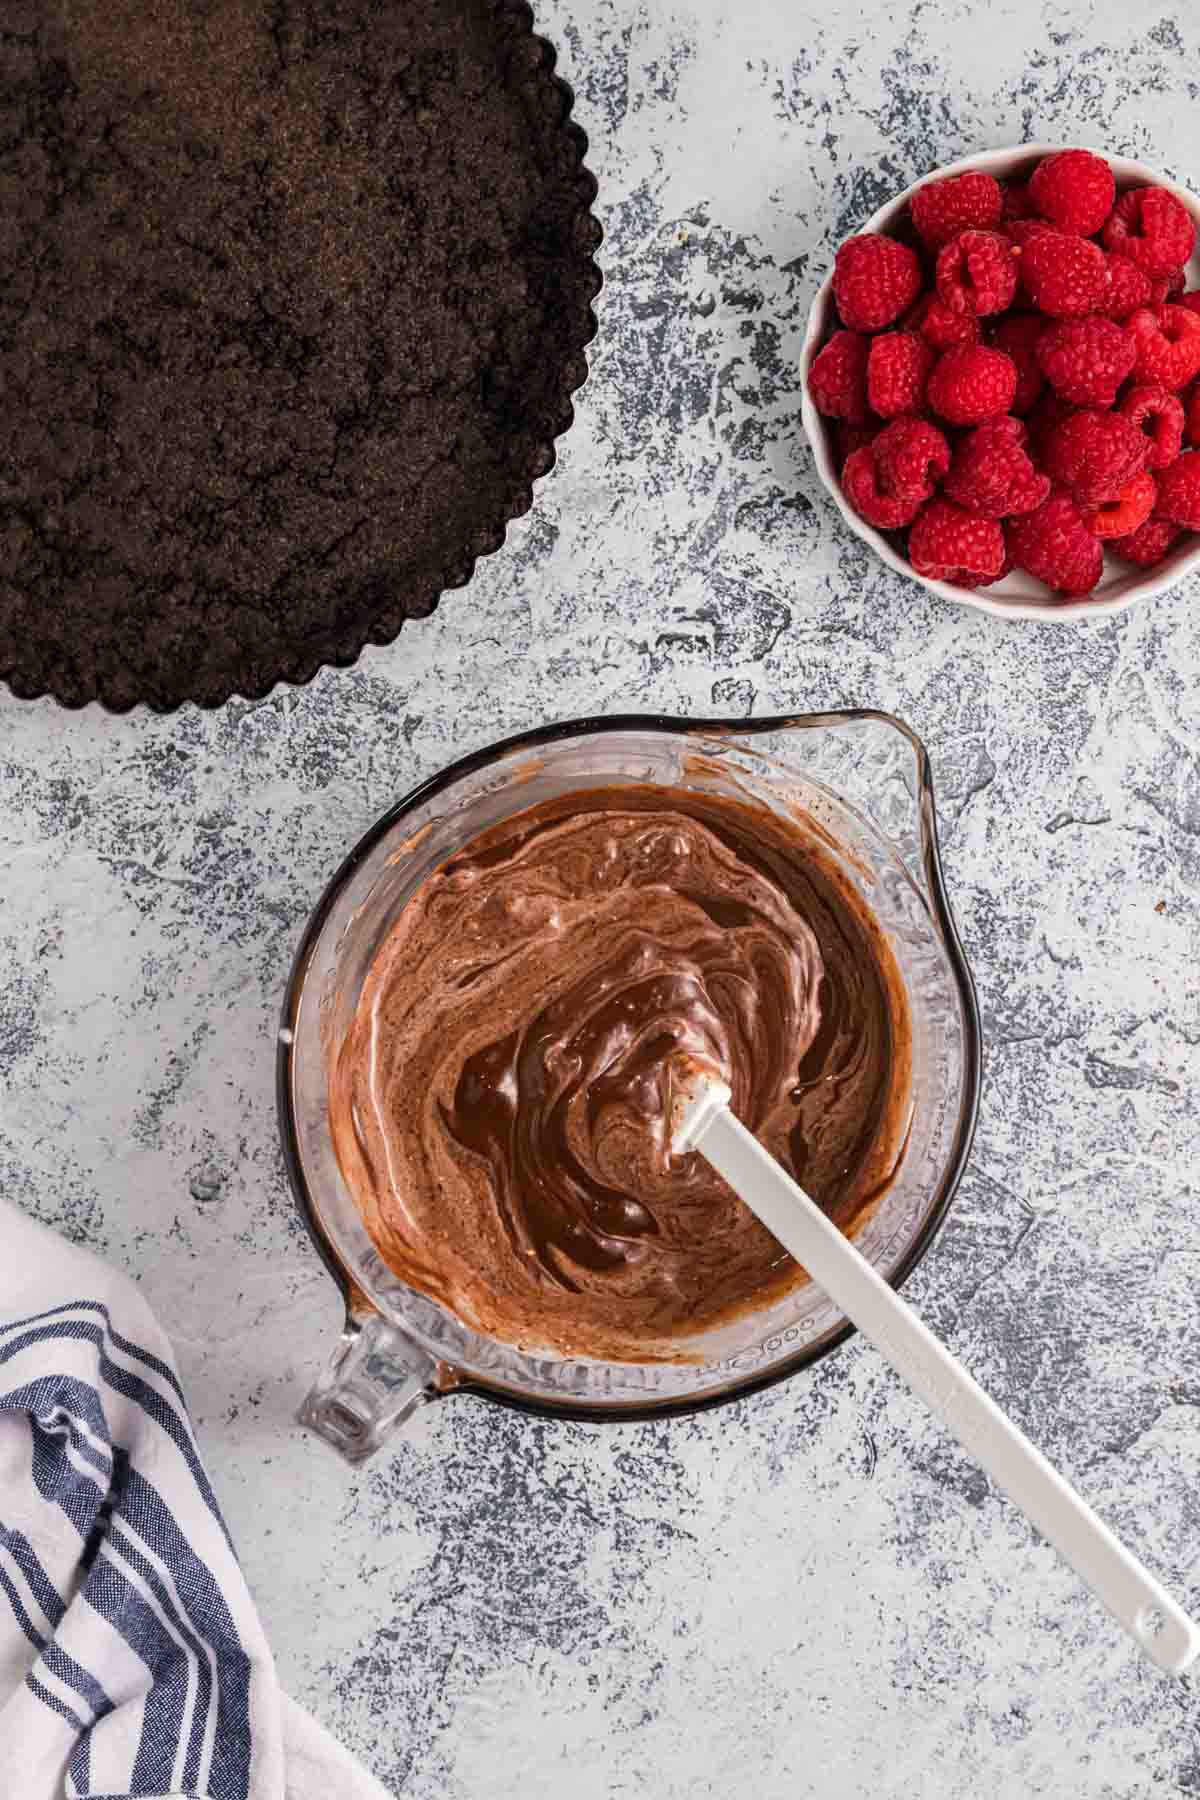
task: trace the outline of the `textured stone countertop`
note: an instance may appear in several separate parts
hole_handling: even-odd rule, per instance
[[[273,1041],[279,996],[302,922],[334,863],[392,798],[451,757],[552,714],[647,708],[741,714],[859,703],[898,711],[925,736],[940,789],[948,883],[981,993],[988,1053],[980,1133],[950,1223],[909,1293],[994,1393],[1173,1587],[1200,1606],[1200,1232],[1193,1091],[1200,1043],[1200,582],[1094,625],[1004,625],[932,599],[876,564],[823,498],[801,438],[795,360],[806,308],[837,241],[889,193],[941,161],[1026,137],[1110,146],[1200,188],[1195,122],[1200,26],[1194,11],[1025,0],[876,7],[804,0],[556,0],[539,15],[576,90],[607,233],[600,336],[574,428],[532,514],[464,592],[352,671],[217,713],[119,719],[0,699],[1,1186],[37,1215],[130,1269],[173,1334],[203,1443],[288,1685],[410,1800],[794,1800],[1127,1799],[1200,1794],[1196,1681],[1158,1678],[869,1351],[854,1343],[771,1393],[690,1420],[606,1428],[531,1422],[462,1398],[428,1409],[394,1448],[354,1475],[295,1425],[296,1404],[338,1329],[338,1302],[292,1210],[275,1142]]]

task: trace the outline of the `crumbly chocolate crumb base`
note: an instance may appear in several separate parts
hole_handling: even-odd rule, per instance
[[[0,25],[0,673],[17,694],[167,710],[190,698],[208,706],[352,661],[366,642],[386,643],[502,542],[507,521],[527,509],[586,370],[581,350],[594,331],[596,225],[583,134],[567,120],[571,99],[525,7],[510,0],[7,0]]]

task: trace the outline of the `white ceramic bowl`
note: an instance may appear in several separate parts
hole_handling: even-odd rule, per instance
[[[1000,617],[1056,621],[1116,613],[1171,586],[1200,565],[1200,535],[1188,534],[1157,567],[1146,571],[1107,555],[1101,581],[1091,595],[1070,601],[1057,597],[1024,571],[1015,571],[993,587],[977,591],[919,576],[887,536],[872,527],[849,506],[843,494],[833,454],[832,435],[808,394],[809,366],[836,322],[831,276],[820,287],[811,308],[801,359],[803,421],[821,478],[849,527],[891,568],[942,597]],[[981,153],[933,170],[875,212],[857,230],[889,234],[896,229],[916,189],[933,180],[977,169],[1004,179],[1025,179],[1043,156],[1066,146],[1029,144]],[[1099,149],[1114,171],[1118,193],[1148,183],[1166,188],[1185,205],[1200,229],[1200,200],[1154,169]],[[1188,287],[1200,285],[1200,249],[1187,266]]]

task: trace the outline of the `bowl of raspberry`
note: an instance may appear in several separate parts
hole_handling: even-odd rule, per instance
[[[890,201],[838,250],[833,270],[814,299],[802,354],[803,418],[819,474],[849,526],[891,567],[941,596],[1003,617],[1048,620],[1110,614],[1169,587],[1200,564],[1200,199],[1141,163],[1084,149],[1030,145],[980,154],[936,171]]]

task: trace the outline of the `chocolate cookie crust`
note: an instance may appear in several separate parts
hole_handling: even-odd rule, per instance
[[[553,462],[553,438],[569,424],[599,281],[583,134],[567,120],[570,98],[524,5],[492,0],[14,0],[0,27],[0,672],[16,693],[168,710],[189,698],[209,706],[354,659],[365,642],[385,643],[502,542],[506,522],[530,506],[532,481]]]

